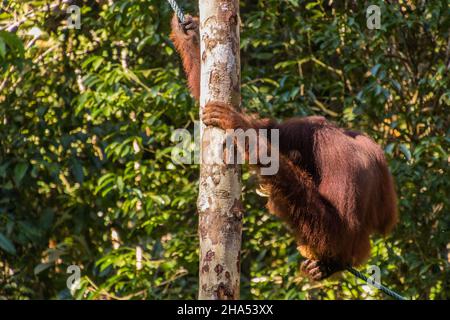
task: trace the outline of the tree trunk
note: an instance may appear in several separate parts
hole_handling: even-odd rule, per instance
[[[198,204],[199,222],[200,252],[199,287],[199,299],[228,300],[239,299],[240,281],[240,259],[242,224],[242,215],[240,175],[241,170],[239,165],[212,164],[223,149],[225,138],[225,132],[217,128],[205,128],[202,122],[201,127],[201,161]],[[201,60],[201,93],[200,102],[201,111],[208,101],[221,101],[239,108],[240,100],[239,15],[239,0],[199,0],[200,14]]]

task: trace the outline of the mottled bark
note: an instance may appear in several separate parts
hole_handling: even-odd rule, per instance
[[[239,299],[240,279],[240,258],[242,223],[242,214],[240,176],[240,165],[212,164],[214,156],[222,147],[225,139],[225,133],[217,128],[205,128],[203,123],[201,127],[202,143],[202,162],[200,172],[198,207],[199,219],[200,253],[199,299],[218,299],[222,300]],[[199,0],[200,14],[201,60],[201,91],[200,104],[202,109],[208,101],[218,101],[228,103],[238,108],[240,103],[240,70],[239,47],[239,2],[235,0]]]

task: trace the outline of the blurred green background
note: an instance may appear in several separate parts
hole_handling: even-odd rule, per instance
[[[198,165],[175,165],[171,160],[172,143],[169,139],[176,128],[186,128],[193,132],[194,122],[198,117],[198,107],[188,93],[180,60],[168,38],[171,10],[165,0],[71,1],[81,7],[81,29],[68,29],[66,7],[61,1],[1,1],[0,30],[0,299],[195,299],[197,291],[198,251],[196,203],[198,174]],[[374,237],[370,263],[381,267],[381,281],[406,296],[416,299],[450,299],[449,258],[449,233],[450,67],[450,13],[448,1],[369,1],[241,0],[242,28],[241,41],[243,105],[251,111],[281,119],[292,116],[323,115],[345,127],[365,131],[384,147],[397,184],[401,222],[392,235],[385,239]],[[243,237],[241,298],[249,299],[388,299],[382,293],[368,288],[348,274],[320,283],[311,283],[298,273],[300,257],[286,228],[264,208],[265,200],[255,194],[255,180],[246,170],[242,178],[245,213]],[[381,30],[369,30],[366,25],[366,8],[371,3],[381,7]],[[66,285],[69,265],[81,266],[81,288],[72,295]],[[186,12],[197,14],[197,1],[178,0]]]

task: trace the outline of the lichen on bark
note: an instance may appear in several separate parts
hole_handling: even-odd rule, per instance
[[[224,300],[239,299],[240,257],[242,225],[242,218],[243,214],[241,200],[240,165],[211,164],[214,153],[208,152],[212,148],[223,145],[225,138],[225,132],[217,128],[206,128],[201,124],[202,145],[198,204],[200,248],[199,299],[213,299]],[[200,104],[202,109],[208,101],[218,101],[228,103],[239,109],[240,101],[240,68],[239,45],[239,2],[235,0],[199,0],[202,68],[201,75],[201,91]]]

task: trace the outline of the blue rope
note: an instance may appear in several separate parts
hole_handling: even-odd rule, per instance
[[[407,300],[406,298],[393,291],[392,290],[373,280],[370,280],[370,283],[378,289],[388,295],[398,300]],[[347,270],[355,276],[361,279],[367,283],[369,283],[369,278],[359,271],[351,267],[348,267]]]
[[[178,18],[181,23],[184,23],[184,14],[182,10],[178,5],[175,0],[167,0],[171,6],[173,10],[176,14]]]

